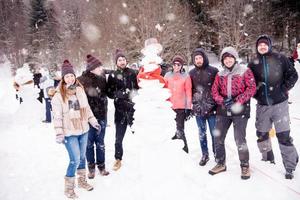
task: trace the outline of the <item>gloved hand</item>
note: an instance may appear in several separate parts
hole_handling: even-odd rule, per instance
[[[58,144],[62,144],[64,142],[65,138],[64,134],[56,134],[56,141]]]
[[[101,125],[99,124],[95,124],[97,125],[92,126],[100,132],[101,128]]]
[[[225,107],[227,110],[231,110],[231,108],[234,103],[233,99],[231,98],[226,98],[226,100],[225,98],[223,102],[225,106]]]

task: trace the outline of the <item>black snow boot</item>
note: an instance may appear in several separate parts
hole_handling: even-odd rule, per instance
[[[294,178],[293,171],[294,170],[288,169],[286,171],[285,178],[288,179],[293,179]]]
[[[208,161],[209,161],[209,157],[208,154],[204,154],[201,159],[199,163],[200,166],[205,166]]]

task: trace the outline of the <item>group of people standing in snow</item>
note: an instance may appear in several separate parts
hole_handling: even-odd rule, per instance
[[[292,179],[299,157],[290,135],[290,122],[288,108],[288,92],[296,83],[298,76],[293,64],[284,55],[273,52],[271,39],[267,35],[262,35],[257,39],[256,46],[257,56],[247,67],[239,65],[238,61],[239,57],[236,49],[232,47],[225,47],[220,54],[220,60],[223,68],[220,72],[217,68],[211,66],[205,51],[200,48],[195,49],[191,55],[194,68],[186,73],[183,67],[186,63],[184,57],[180,55],[175,55],[172,60],[172,70],[162,76],[156,73],[144,75],[142,68],[140,73],[127,67],[127,60],[125,54],[121,51],[117,51],[115,57],[116,70],[111,72],[106,80],[104,68],[100,60],[91,55],[87,55],[86,69],[80,77],[76,77],[73,67],[69,61],[65,60],[61,69],[61,80],[52,99],[53,120],[57,142],[65,144],[69,157],[69,164],[65,178],[65,195],[70,198],[78,197],[74,192],[75,182],[75,174],[78,174],[78,186],[89,191],[94,188],[86,180],[86,159],[89,179],[95,178],[96,166],[102,176],[110,175],[105,166],[105,149],[104,140],[107,121],[107,97],[114,99],[115,112],[114,119],[116,132],[115,147],[115,161],[113,169],[118,170],[121,166],[123,154],[123,140],[128,126],[134,124],[134,104],[131,97],[132,92],[139,89],[137,77],[149,77],[157,79],[170,89],[172,108],[176,113],[176,132],[172,139],[182,139],[184,143],[183,150],[188,153],[188,145],[184,130],[184,123],[192,113],[196,119],[202,156],[198,165],[203,166],[210,160],[207,142],[207,121],[209,127],[212,143],[213,157],[217,164],[208,172],[213,175],[226,171],[226,159],[225,140],[229,127],[233,124],[234,135],[241,167],[241,178],[246,179],[250,178],[249,152],[246,139],[246,129],[248,120],[250,116],[250,100],[252,96],[257,100],[256,113],[257,144],[262,156],[262,160],[275,163],[269,133],[274,123],[284,166],[286,171],[285,178]],[[153,43],[158,41],[152,38]],[[96,145],[96,153],[94,149]]]

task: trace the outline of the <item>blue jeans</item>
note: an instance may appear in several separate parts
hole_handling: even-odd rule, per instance
[[[77,169],[85,169],[85,165],[86,165],[85,161],[86,157],[85,156],[86,152],[86,148],[87,144],[88,133],[84,133],[84,134],[76,136],[71,136],[65,137],[65,141],[64,143],[68,153],[70,159],[66,174],[66,177],[74,177]]]
[[[207,139],[206,130],[207,130],[206,121],[208,122],[209,127],[212,140],[212,146],[214,155],[215,153],[215,149],[214,132],[215,127],[216,123],[216,116],[214,115],[206,117],[199,116],[196,116],[196,120],[198,128],[199,134],[199,139],[202,152],[202,155],[208,155]]]
[[[51,118],[52,120],[51,115],[51,109],[52,111],[51,103],[51,99],[49,98],[44,98],[45,102],[46,110],[46,120],[47,122],[51,122]]]
[[[87,162],[90,164],[94,164],[95,162],[95,153],[94,148],[96,145],[96,164],[104,167],[105,159],[105,149],[104,140],[106,128],[106,124],[107,124],[106,120],[98,120],[98,122],[101,126],[101,130],[99,131],[93,127],[91,125],[88,134],[87,148],[86,153]]]

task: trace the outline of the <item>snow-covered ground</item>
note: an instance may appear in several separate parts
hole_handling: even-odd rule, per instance
[[[190,153],[185,155],[182,150],[178,151],[184,145],[179,141],[165,140],[166,145],[174,145],[174,151],[164,152],[163,155],[169,155],[167,161],[174,161],[174,167],[164,167],[164,162],[156,162],[151,164],[156,167],[145,166],[141,162],[140,153],[138,137],[138,132],[132,134],[129,129],[124,140],[124,155],[121,169],[116,172],[111,170],[114,160],[114,142],[115,134],[113,120],[114,109],[110,100],[109,105],[109,127],[107,128],[105,140],[106,146],[106,165],[111,174],[106,177],[98,176],[89,182],[95,187],[90,193],[76,187],[76,191],[81,199],[109,199],[143,200],[147,199],[156,200],[164,199],[211,200],[218,199],[227,200],[243,199],[247,200],[258,199],[287,200],[300,200],[300,167],[295,172],[295,177],[292,181],[284,179],[284,170],[276,138],[272,138],[276,161],[276,165],[260,161],[261,157],[256,144],[256,137],[254,124],[255,118],[255,101],[252,100],[252,114],[247,127],[247,137],[250,154],[251,176],[250,180],[241,180],[239,162],[236,148],[231,128],[226,139],[227,161],[227,172],[212,176],[207,173],[215,164],[212,158],[205,167],[198,166],[201,153],[195,119],[193,118],[186,123],[186,132]],[[36,106],[31,108],[33,112],[27,112],[27,118],[23,120],[16,116],[17,111],[21,109],[15,99],[15,94],[12,84],[12,79],[9,75],[9,67],[7,63],[0,65],[0,177],[0,200],[56,200],[65,199],[63,194],[65,170],[69,161],[64,146],[56,143],[52,124],[41,123],[42,119],[37,119],[33,115],[37,110]],[[300,130],[300,80],[290,94],[290,101],[294,102],[290,105],[291,131],[296,148],[300,153],[300,134],[296,131]],[[143,183],[145,171],[145,167],[156,177],[157,183],[149,185]],[[169,132],[161,133],[169,135],[169,139],[174,134],[175,120]],[[296,68],[300,75],[300,65],[298,62]],[[160,126],[165,127],[167,123],[162,121]],[[210,137],[208,137],[210,150],[211,150]],[[154,147],[149,145],[149,151]],[[40,107],[40,112],[44,112]],[[147,127],[143,130],[147,132]],[[169,162],[167,166],[172,166]]]

